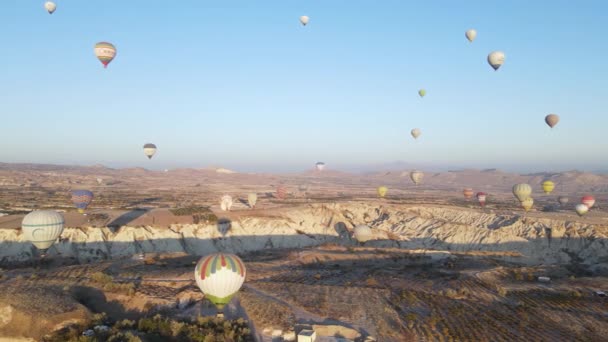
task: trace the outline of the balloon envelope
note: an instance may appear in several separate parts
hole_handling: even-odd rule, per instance
[[[550,114],[546,116],[545,119],[546,124],[552,128],[557,125],[560,119],[558,115],[554,114]]]
[[[505,59],[505,56],[503,52],[499,51],[493,51],[488,55],[487,60],[488,62],[496,72],[503,64]]]
[[[559,196],[558,201],[562,206],[568,203],[569,202],[569,198],[564,196]]]
[[[468,42],[473,42],[475,39],[477,35],[477,34],[476,30],[472,29],[470,29],[465,32],[465,34],[466,38],[470,41]]]
[[[29,241],[36,247],[42,251],[44,251],[51,247],[55,241],[62,233],[64,226],[64,220],[61,214],[51,210],[40,210],[38,211],[33,211],[24,217],[22,223],[22,231],[25,240]]]
[[[221,199],[221,209],[224,211],[230,211],[233,204],[233,200],[231,196],[227,195],[223,195]]]
[[[486,203],[487,195],[486,193],[482,192],[478,192],[476,196],[481,206],[484,207]]]
[[[372,239],[373,234],[372,233],[371,228],[366,225],[357,225],[354,229],[354,237],[358,242],[363,243]]]
[[[51,1],[46,1],[44,5],[45,9],[47,10],[49,14],[53,14],[55,12],[56,8],[57,7],[55,3]]]
[[[195,268],[194,274],[196,282],[201,291],[205,294],[205,298],[209,300],[220,309],[226,304],[228,304],[234,295],[238,292],[245,280],[246,274],[246,269],[244,264],[238,256],[231,254],[216,253],[204,257],[200,259]]]
[[[301,24],[305,26],[309,23],[309,19],[310,20],[308,16],[301,16],[300,19]]]
[[[72,194],[71,199],[73,203],[78,210],[78,211],[82,213],[88,206],[91,202],[93,198],[94,197],[92,192],[88,190],[73,190],[71,194]]]
[[[587,195],[583,197],[582,196],[581,203],[584,204],[590,209],[594,206],[595,202],[595,198],[593,196]]]
[[[154,156],[157,150],[157,149],[156,145],[151,143],[146,143],[143,148],[144,152],[145,155],[150,159]]]
[[[414,185],[419,185],[421,182],[424,176],[424,174],[420,171],[412,171],[410,175],[411,180],[416,184]]]
[[[471,199],[473,197],[474,193],[473,189],[469,188],[465,188],[463,191],[463,194],[466,199]]]
[[[421,130],[419,128],[415,128],[411,130],[411,134],[416,140],[421,134]]]
[[[321,162],[317,162],[315,166],[316,170],[321,171],[323,171],[325,168],[325,163]]]
[[[283,186],[278,186],[276,192],[276,194],[277,198],[281,199],[285,199],[287,196],[287,189]]]
[[[248,203],[251,208],[254,208],[257,202],[257,194],[255,193],[252,193],[248,194]]]
[[[549,194],[554,190],[555,186],[554,182],[547,180],[542,183],[542,188],[545,193],[545,194]]]
[[[512,191],[516,198],[521,202],[523,201],[530,196],[532,192],[532,188],[529,184],[521,183],[522,184],[518,184],[514,185]]]
[[[527,212],[532,209],[534,202],[533,198],[531,197],[529,197],[525,199],[521,202],[522,209],[523,207],[526,212]]]
[[[587,205],[580,203],[582,204],[578,204],[575,206],[575,210],[579,216],[583,216],[584,215],[589,211],[589,207]]]
[[[385,197],[386,193],[387,195],[388,188],[385,186],[380,186],[379,188],[378,186],[377,192],[380,197]]]
[[[418,93],[420,97],[424,97],[426,94],[426,90],[424,89],[420,89],[418,92]]]
[[[116,49],[113,44],[106,42],[100,42],[95,45],[94,51],[96,56],[99,60],[104,66],[105,69],[109,63],[115,58],[116,54]]]

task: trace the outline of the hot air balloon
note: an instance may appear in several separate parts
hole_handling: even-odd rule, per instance
[[[107,65],[115,58],[116,54],[116,49],[113,44],[106,42],[100,42],[95,45],[94,51],[96,56],[104,66],[104,68],[107,68]]]
[[[64,227],[64,220],[61,214],[51,210],[40,210],[38,211],[32,211],[23,218],[22,225],[22,231],[25,240],[29,241],[38,249],[39,249],[43,256],[61,234]]]
[[[287,189],[283,186],[281,185],[277,187],[276,193],[276,197],[279,199],[285,199],[287,196]]]
[[[465,188],[463,191],[463,194],[466,199],[471,199],[473,197],[474,193],[473,189],[469,188]]]
[[[377,192],[379,196],[383,198],[387,194],[388,190],[389,189],[385,186],[381,186],[377,188]]]
[[[523,201],[531,195],[532,191],[532,189],[530,185],[522,183],[523,184],[517,184],[513,186],[512,191],[516,198],[521,202]]]
[[[555,186],[554,182],[550,181],[551,180],[547,180],[542,183],[542,188],[545,193],[545,194],[549,194],[554,190]]]
[[[422,99],[426,94],[426,90],[424,89],[420,89],[418,92],[419,95]]]
[[[144,154],[150,159],[154,156],[157,150],[157,149],[156,145],[151,143],[146,143],[143,148],[144,150]]]
[[[531,210],[533,206],[534,202],[534,201],[532,197],[528,197],[522,201],[521,204],[522,208],[527,212]]]
[[[496,71],[501,67],[504,62],[505,58],[505,54],[503,52],[499,51],[493,51],[488,55],[487,60],[494,70]]]
[[[101,178],[96,178],[96,180],[98,184],[98,185],[102,185],[103,183],[103,179]]]
[[[308,185],[304,184],[300,184],[299,186],[298,184],[298,191],[303,192],[309,191],[307,190],[309,189]]]
[[[373,235],[371,229],[366,225],[357,225],[354,229],[353,235],[356,240],[360,243],[363,243],[367,241],[371,240]]]
[[[558,201],[562,207],[563,206],[565,205],[569,202],[569,198],[564,196],[559,196]]]
[[[221,199],[221,209],[224,211],[230,211],[233,204],[233,200],[231,196],[227,195],[223,195]]]
[[[582,204],[577,204],[575,207],[575,211],[576,211],[578,215],[582,217],[584,215],[589,211],[589,207],[587,205],[580,203]]]
[[[594,205],[595,203],[595,199],[594,197],[590,195],[587,195],[583,197],[582,196],[581,203],[585,204],[590,210]]]
[[[53,14],[55,12],[56,8],[57,7],[55,3],[51,1],[46,1],[44,5],[45,9],[47,10],[49,14]]]
[[[416,140],[421,134],[421,130],[419,128],[415,128],[411,130],[411,134]]]
[[[254,208],[257,202],[257,194],[255,193],[251,193],[249,194],[248,195],[248,203],[250,207],[250,208]]]
[[[308,24],[309,20],[310,20],[308,16],[301,16],[300,19],[301,24],[304,26],[306,26]]]
[[[421,182],[424,176],[424,174],[420,171],[412,171],[410,175],[411,180],[416,184],[414,185],[419,185]]]
[[[240,258],[233,254],[215,253],[201,258],[195,268],[194,274],[196,283],[207,299],[217,307],[218,311],[218,316],[223,317],[222,311],[224,306],[230,302],[234,295],[238,292],[245,280],[246,274],[246,267]]]
[[[315,166],[317,171],[323,171],[325,168],[325,163],[321,162],[317,162]]]
[[[487,196],[487,194],[483,192],[478,192],[476,195],[477,198],[481,207],[485,207]]]
[[[468,42],[473,42],[475,39],[477,34],[476,30],[472,29],[470,29],[465,32],[465,34],[466,38],[470,41]]]
[[[554,114],[550,114],[546,116],[545,119],[546,124],[552,128],[557,125],[560,119],[560,118],[558,115]]]
[[[78,212],[83,213],[88,206],[91,202],[93,198],[93,194],[91,191],[87,190],[73,190],[71,200],[78,210]]]

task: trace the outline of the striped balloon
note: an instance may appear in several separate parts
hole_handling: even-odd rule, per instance
[[[72,192],[72,196],[71,198],[73,203],[76,207],[80,213],[83,213],[84,211],[88,206],[91,202],[93,198],[93,194],[91,191],[87,190],[73,190]]]
[[[106,42],[100,42],[95,45],[94,51],[96,56],[104,66],[104,68],[107,68],[107,65],[115,58],[116,54],[116,49],[113,44]]]
[[[233,296],[238,292],[245,280],[246,274],[246,269],[244,264],[240,258],[233,254],[216,253],[201,258],[197,264],[194,272],[195,280],[201,290],[210,301],[220,309],[222,309],[224,305],[229,303]]]
[[[483,192],[478,192],[476,195],[477,198],[481,207],[485,207],[487,196],[487,194]]]
[[[287,189],[283,186],[278,186],[276,192],[276,194],[277,198],[281,199],[285,199],[287,196]]]
[[[34,211],[25,216],[22,222],[22,231],[25,240],[32,242],[33,245],[43,252],[52,246],[55,241],[62,233],[64,226],[64,220],[62,215],[52,210],[42,210],[38,211]]]
[[[474,193],[473,189],[471,188],[465,188],[463,191],[464,197],[467,199],[471,199],[473,197]]]

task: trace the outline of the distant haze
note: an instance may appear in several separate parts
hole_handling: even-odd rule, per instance
[[[361,171],[412,168],[439,170],[466,168],[493,168],[520,172],[607,169],[608,80],[607,1],[450,1],[434,2],[333,0],[287,1],[283,0],[218,2],[185,0],[160,7],[145,0],[110,0],[102,2],[63,0],[52,16],[43,9],[43,1],[7,1],[0,14],[3,38],[0,91],[0,162],[51,163],[158,169],[215,165],[243,172],[297,172],[313,168],[317,161],[327,162],[327,170]],[[100,41],[110,41],[119,49],[115,60],[105,70],[93,54],[93,45]],[[505,64],[496,72],[486,63],[486,56],[495,49],[506,52]],[[157,144],[159,153],[150,161],[143,155],[142,146],[149,142]],[[560,114],[562,121],[552,130],[544,124],[544,116],[550,113]],[[479,32],[473,44],[466,40],[464,32],[471,27]],[[415,126],[423,132],[416,141],[409,134]],[[304,28],[299,22],[300,15],[309,15],[310,23]],[[417,95],[422,87],[428,92],[423,99]]]

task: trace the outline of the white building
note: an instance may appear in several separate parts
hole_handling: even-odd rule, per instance
[[[300,342],[315,342],[316,340],[316,333],[312,330],[306,329],[299,332],[297,341]]]

